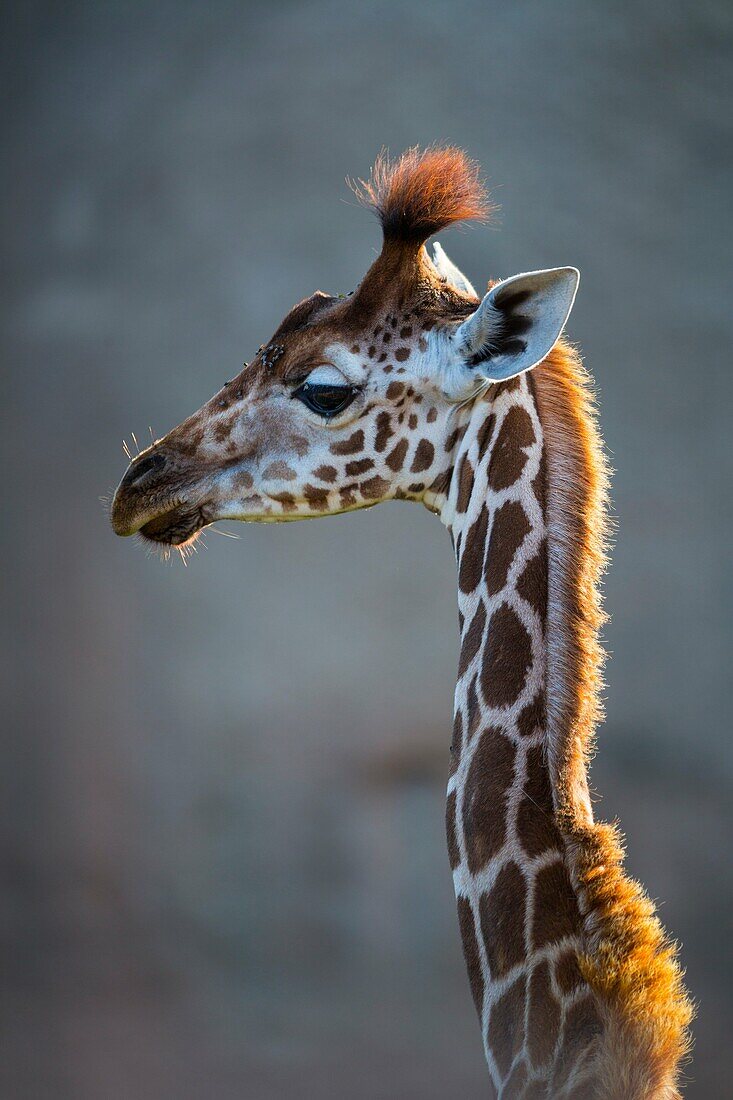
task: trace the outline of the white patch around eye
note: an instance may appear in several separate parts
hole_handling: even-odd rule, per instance
[[[356,354],[349,350],[342,344],[334,343],[325,348],[325,354],[331,362],[345,377],[345,384],[360,385],[364,383],[369,374],[369,369],[364,362],[364,356]]]
[[[322,365],[315,368],[307,377],[306,382],[312,385],[347,386],[351,384],[347,377],[338,369],[331,365]]]

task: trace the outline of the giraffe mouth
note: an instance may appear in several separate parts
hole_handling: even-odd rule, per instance
[[[138,533],[147,541],[164,546],[181,547],[191,544],[199,534],[211,521],[200,507],[194,508],[178,505],[150,520],[141,526]]]
[[[193,472],[182,467],[177,457],[163,450],[150,448],[131,463],[116,491],[112,504],[110,519],[114,532],[123,537],[139,535],[143,541],[161,547],[183,547],[192,542],[203,528],[210,524],[215,518],[200,477],[194,477]]]

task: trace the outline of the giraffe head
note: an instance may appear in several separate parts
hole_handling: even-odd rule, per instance
[[[111,525],[120,536],[139,533],[152,542],[182,547],[216,519],[275,521],[340,513],[391,499],[423,500],[431,507],[450,483],[458,410],[493,383],[519,375],[543,359],[559,336],[573,302],[578,275],[572,267],[519,275],[494,285],[482,300],[437,244],[431,258],[424,245],[430,236],[456,221],[486,217],[488,206],[476,166],[457,149],[434,148],[424,152],[410,150],[394,163],[380,156],[369,180],[354,187],[360,199],[376,211],[384,233],[381,253],[355,291],[346,298],[316,292],[290,310],[268,343],[259,349],[253,361],[196,412],[134,459],[115,492]]]

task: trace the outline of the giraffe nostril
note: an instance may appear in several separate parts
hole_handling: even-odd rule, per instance
[[[164,456],[157,451],[147,456],[138,462],[132,465],[125,480],[128,488],[136,484],[147,475],[154,471],[162,469],[166,464],[166,460]]]
[[[116,533],[125,536],[136,533],[140,528],[141,523],[149,518],[151,501],[157,506],[161,499],[165,505],[168,495],[169,487],[167,483],[171,467],[175,468],[176,462],[170,454],[151,449],[134,460],[126,471],[115,494],[112,507],[111,522]]]

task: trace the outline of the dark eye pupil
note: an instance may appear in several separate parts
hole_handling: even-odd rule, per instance
[[[300,400],[313,411],[325,417],[331,417],[343,411],[351,402],[354,396],[354,389],[350,386],[343,386],[306,382],[295,391],[294,396]]]

